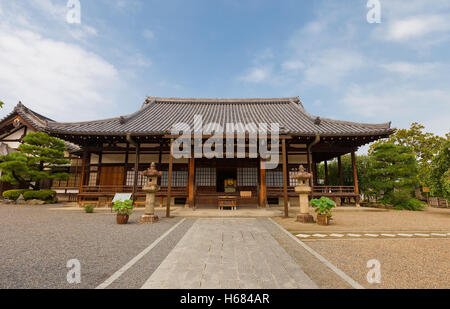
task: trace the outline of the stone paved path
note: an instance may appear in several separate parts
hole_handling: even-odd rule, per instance
[[[142,289],[182,289],[214,289],[219,288],[242,289],[255,289],[259,288],[272,289],[284,288],[288,289],[309,288],[317,288],[316,284],[307,276],[293,259],[278,243],[260,223],[257,219],[198,219],[144,285]]]

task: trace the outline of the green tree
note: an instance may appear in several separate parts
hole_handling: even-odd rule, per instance
[[[430,177],[432,193],[434,196],[441,197],[445,198],[450,200],[450,141],[447,141],[443,146],[441,150],[437,156],[432,160],[432,167]]]
[[[423,186],[431,186],[429,177],[431,170],[431,162],[433,157],[437,155],[446,139],[431,133],[427,133],[423,132],[425,128],[421,124],[414,122],[409,129],[401,129],[387,139],[378,141],[371,145],[369,153],[373,151],[378,146],[382,144],[393,144],[410,147],[416,155],[420,169],[418,174],[419,184]],[[449,137],[447,133],[447,141]]]
[[[63,171],[64,165],[70,162],[65,156],[66,145],[62,140],[52,137],[45,133],[39,132],[28,133],[23,139],[22,144],[18,147],[19,152],[12,153],[8,155],[0,157],[0,168],[2,172],[1,180],[13,184],[25,184],[36,190],[40,189],[41,180],[48,179],[68,180],[69,175]]]
[[[367,196],[371,195],[368,179],[368,171],[370,167],[370,160],[369,156],[365,155],[358,155],[356,158],[356,162],[358,177],[358,181],[361,194]],[[351,155],[346,155],[341,158],[343,178],[343,186],[354,186],[353,169],[352,164]],[[331,186],[340,186],[340,178],[337,158],[328,164],[329,184]],[[324,163],[318,164],[318,175],[319,179],[325,179]]]
[[[368,186],[375,191],[377,195],[383,196],[383,202],[394,205],[399,208],[415,210],[419,207],[419,202],[413,198],[414,189],[417,182],[418,166],[415,154],[411,148],[389,143],[383,143],[374,147],[370,155],[371,165],[368,172],[369,181]]]

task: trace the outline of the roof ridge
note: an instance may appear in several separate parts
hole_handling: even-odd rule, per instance
[[[218,104],[229,103],[275,103],[295,101],[300,102],[299,97],[293,97],[271,98],[187,98],[165,97],[156,97],[148,96],[146,101],[153,101],[157,103],[162,103],[166,102],[175,103],[214,103]]]
[[[333,123],[352,125],[354,126],[363,127],[383,128],[390,129],[391,127],[392,122],[377,124],[372,124],[355,122],[349,121],[337,120],[329,118],[317,116],[315,116],[309,113],[304,107],[301,101],[299,105],[294,102],[290,102],[299,108],[301,112],[302,112],[311,119],[315,120],[319,118],[321,121],[325,121]]]

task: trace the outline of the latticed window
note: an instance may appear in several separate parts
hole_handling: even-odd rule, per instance
[[[199,186],[209,187],[210,186],[216,186],[216,169],[214,168],[197,168],[196,171],[196,185]]]
[[[128,170],[126,176],[126,186],[133,186],[134,184],[134,177],[135,173],[134,169],[130,169],[132,170]],[[144,186],[145,184],[145,178],[139,171],[138,176],[137,186]]]
[[[280,169],[276,169],[274,170],[267,170],[266,175],[266,183],[267,187],[282,187],[283,185],[283,171]]]
[[[188,184],[188,171],[182,170],[176,170],[172,172],[172,186],[175,187],[186,187]],[[168,178],[169,172],[167,171],[163,171],[162,173],[161,182],[161,186],[166,187],[168,186]]]
[[[290,168],[289,173],[289,186],[294,187],[298,185],[298,179],[294,178],[293,176],[297,174],[299,172],[298,167],[294,168]]]
[[[97,172],[90,172],[89,177],[88,187],[89,186],[96,186],[97,184]]]
[[[256,168],[238,168],[237,173],[237,180],[238,186],[243,187],[258,186],[258,169]]]

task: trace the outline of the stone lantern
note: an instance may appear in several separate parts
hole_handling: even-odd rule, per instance
[[[299,172],[292,177],[298,180],[298,186],[295,187],[295,192],[299,194],[300,213],[297,216],[297,221],[304,223],[314,223],[314,218],[309,212],[309,194],[313,191],[309,184],[309,178],[310,180],[313,174],[306,172],[304,167],[301,164],[299,167]]]
[[[141,218],[141,223],[154,223],[159,221],[158,217],[155,213],[155,204],[156,194],[160,189],[158,182],[158,178],[162,176],[162,172],[156,170],[155,163],[152,163],[149,169],[143,172],[142,171],[142,175],[147,178],[146,185],[142,188],[146,193],[145,214]]]

